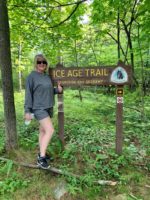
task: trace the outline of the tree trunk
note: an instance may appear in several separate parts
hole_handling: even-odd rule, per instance
[[[21,64],[21,53],[22,49],[21,42],[19,43],[18,52],[18,64],[19,70],[18,74],[19,82],[19,92],[22,92],[22,72],[20,68]]]
[[[117,24],[117,34],[118,46],[117,51],[118,49],[118,62],[120,59],[120,12],[118,7],[118,11]]]
[[[133,77],[133,79],[136,85],[138,85],[138,82],[134,74],[134,56],[132,44],[131,31],[131,24],[129,30],[128,29],[128,25],[124,23],[126,22],[122,19],[121,21],[122,21],[124,28],[127,38],[130,51],[130,54],[131,66]]]
[[[132,44],[131,33],[131,29],[128,30],[127,26],[124,21],[123,23],[126,35],[128,40],[128,44],[130,49],[130,55],[132,70],[133,75],[134,73],[134,57]]]
[[[139,50],[141,62],[141,96],[140,94],[141,98],[141,103],[142,107],[141,114],[141,119],[144,120],[145,120],[145,111],[144,106],[145,108],[144,103],[144,92],[143,88],[144,82],[144,63],[142,54],[142,50],[140,38],[140,24],[138,24],[138,39],[137,37],[138,40]]]
[[[11,61],[10,42],[9,23],[8,18],[7,1],[5,0],[1,0],[0,3],[0,64],[2,79],[3,98],[4,104],[4,114],[5,120],[6,148],[7,150],[11,150],[17,147],[17,140],[16,121],[16,116],[14,102],[13,88],[12,71]]]
[[[77,42],[75,38],[75,56],[76,62],[76,66],[79,67],[78,60],[77,46]],[[83,98],[82,97],[81,86],[78,87],[79,94],[79,98],[82,103],[82,101]]]

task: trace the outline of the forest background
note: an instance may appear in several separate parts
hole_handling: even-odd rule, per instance
[[[149,175],[150,165],[149,161],[150,155],[149,141],[150,137],[150,109],[149,105],[150,83],[150,42],[149,38],[150,26],[149,20],[150,16],[149,10],[150,4],[148,0],[91,0],[71,1],[63,0],[59,1],[43,0],[0,0],[0,59],[1,75],[0,84],[1,88],[0,99],[0,128],[0,153],[2,158],[5,157],[10,158],[8,162],[0,161],[0,194],[2,199],[27,199],[26,194],[30,194],[28,199],[56,199],[55,191],[59,186],[60,181],[65,188],[65,195],[64,199],[112,199],[119,198],[148,200],[150,194],[149,190],[150,184]],[[104,87],[100,86],[90,87],[85,87],[64,89],[65,127],[65,133],[66,147],[63,151],[58,137],[57,118],[57,103],[55,109],[55,115],[54,119],[55,133],[49,150],[55,159],[53,165],[65,171],[80,175],[80,179],[75,177],[57,176],[46,172],[33,170],[16,166],[11,161],[24,162],[33,163],[38,150],[38,145],[37,140],[38,134],[37,123],[33,120],[29,127],[25,127],[23,117],[24,113],[23,109],[24,99],[24,85],[26,77],[33,69],[33,58],[38,53],[44,53],[48,59],[50,66],[55,67],[58,62],[62,63],[66,67],[77,66],[75,67],[97,66],[116,65],[119,60],[131,65],[133,76],[133,84],[129,87],[124,87],[124,146],[122,156],[115,155],[115,87]],[[102,186],[93,183],[99,180],[111,180],[118,183],[114,187]],[[41,188],[43,183],[44,188]]]

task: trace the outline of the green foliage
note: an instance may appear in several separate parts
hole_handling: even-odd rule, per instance
[[[134,52],[135,70],[135,76],[140,83],[141,79],[141,60],[140,51],[145,64],[144,73],[144,79],[146,83],[149,81],[146,71],[148,69],[149,61],[149,9],[149,0],[139,1],[141,2],[130,0],[126,1],[114,0],[107,0],[103,1],[95,0],[90,2],[86,1],[80,4],[73,15],[69,17],[72,12],[77,6],[76,2],[63,0],[58,2],[52,1],[42,1],[38,2],[34,0],[23,2],[15,0],[8,2],[10,24],[12,52],[12,61],[15,80],[15,88],[18,89],[19,82],[18,79],[18,71],[22,70],[23,83],[26,76],[33,68],[33,58],[36,53],[43,52],[47,57],[52,67],[58,62],[58,57],[60,58],[65,66],[82,66],[105,65],[116,64],[118,60],[117,53],[117,15],[119,9],[120,17],[120,26],[121,30],[120,35],[120,43],[124,52],[127,52],[127,59],[130,64],[130,53],[129,49],[127,50],[128,43],[124,26],[123,21],[128,24],[127,29],[131,29],[131,39],[133,47],[132,51]],[[82,21],[83,17],[88,17],[88,22],[84,24]],[[69,19],[59,26],[56,26],[67,18]],[[121,59],[125,60],[123,52],[121,50]],[[138,25],[140,29],[140,33],[139,38],[137,31]],[[139,44],[139,39],[142,44],[140,48]]]
[[[150,171],[149,159],[148,158],[150,154],[149,141],[150,137],[149,132],[150,126],[149,122],[150,118],[149,111],[149,96],[145,96],[145,119],[142,118],[142,105],[139,96],[139,91],[137,91],[132,93],[125,87],[124,106],[124,139],[123,154],[119,157],[115,152],[115,111],[116,101],[115,92],[113,89],[111,94],[104,94],[104,88],[97,88],[97,90],[93,90],[89,88],[89,90],[85,89],[81,92],[83,98],[82,103],[79,99],[77,90],[70,90],[68,89],[64,91],[65,124],[65,137],[66,145],[63,151],[58,135],[57,114],[57,108],[54,109],[55,114],[53,119],[55,130],[54,136],[48,149],[55,159],[53,166],[60,168],[65,172],[69,172],[80,175],[80,178],[64,177],[67,182],[67,187],[70,195],[76,196],[77,194],[81,197],[87,197],[87,199],[91,199],[96,198],[98,194],[105,196],[104,187],[94,185],[93,182],[99,180],[113,180],[118,182],[117,192],[124,190],[130,183],[139,184],[144,181],[143,175]],[[28,127],[24,126],[23,114],[23,103],[24,95],[15,92],[15,99],[17,115],[17,124],[19,136],[19,141],[20,153],[17,158],[23,157],[25,162],[33,162],[35,154],[37,155],[38,149],[38,123],[34,119]],[[0,169],[2,177],[1,182],[1,195],[5,192],[19,191],[27,185],[30,189],[30,186],[26,180],[28,176],[24,174],[24,181],[21,180],[22,172],[17,173],[11,161],[5,165],[1,163]],[[0,149],[3,149],[4,145],[4,134],[0,134],[0,139],[3,143],[0,144]],[[2,127],[1,131],[5,132],[2,115],[0,126]],[[48,179],[47,175],[45,174],[42,179]],[[144,163],[144,170],[140,166]],[[21,151],[25,152],[21,156]],[[38,175],[31,174],[33,177]],[[30,179],[31,184],[33,184],[32,180]]]
[[[117,54],[117,16],[119,10],[120,18],[120,43],[123,49],[127,54],[128,61],[130,64],[130,52],[127,48],[128,44],[123,21],[131,31],[131,39],[133,47],[135,66],[134,75],[140,85],[133,93],[127,88],[125,89],[124,108],[124,139],[123,154],[119,156],[115,154],[115,103],[116,105],[115,89],[112,89],[112,93],[107,92],[105,87],[102,88],[98,87],[94,89],[89,88],[82,91],[83,101],[80,102],[77,90],[67,90],[65,93],[64,108],[65,106],[65,132],[66,148],[62,153],[62,146],[58,137],[57,121],[56,114],[54,120],[55,133],[48,149],[57,161],[53,164],[67,171],[80,174],[81,178],[79,180],[75,178],[67,178],[69,192],[75,196],[78,194],[77,199],[96,199],[100,195],[109,198],[106,194],[108,190],[102,187],[93,185],[93,181],[100,179],[109,179],[118,181],[119,185],[112,193],[119,193],[123,191],[131,193],[127,186],[131,182],[138,185],[143,181],[145,185],[150,183],[145,183],[142,175],[150,171],[150,164],[149,160],[150,152],[150,109],[149,104],[150,98],[142,93],[143,85],[146,86],[145,94],[149,94],[149,11],[149,0],[138,1],[134,8],[135,1],[131,0],[107,0],[103,1],[97,0],[82,3],[71,17],[57,28],[58,24],[67,18],[76,7],[73,0],[68,2],[67,0],[55,1],[37,1],[33,0],[24,2],[20,0],[10,0],[8,3],[11,37],[12,66],[13,68],[14,88],[18,90],[19,86],[18,76],[18,72],[22,71],[22,78],[23,86],[27,75],[33,68],[33,57],[38,52],[43,52],[47,57],[52,67],[58,62],[58,57],[61,58],[65,66],[84,66],[107,65],[116,64],[118,59]],[[38,149],[38,124],[34,119],[27,128],[24,124],[23,109],[24,93],[19,93],[15,92],[15,101],[17,117],[17,125],[20,151],[37,153]],[[13,167],[12,161],[6,164],[0,163],[0,194],[11,193],[18,191],[27,186],[29,182],[22,179],[23,172],[19,171]],[[5,130],[3,104],[2,96],[0,92],[0,154],[3,155],[5,146]],[[37,174],[32,172],[33,180],[32,185],[35,185],[35,194],[38,190],[36,188],[38,183]],[[141,63],[143,58],[144,68],[144,84],[141,75],[142,68]],[[82,19],[85,14],[89,18],[86,24],[82,23]],[[40,182],[47,180],[48,175],[42,176]],[[31,199],[36,199],[45,198],[35,196]],[[140,199],[140,195],[135,195],[135,199]],[[32,155],[29,155],[29,160],[33,161]],[[124,56],[121,52],[121,59],[124,60]],[[128,199],[133,199],[132,196],[128,195]],[[57,112],[57,108],[55,108],[55,115]],[[41,193],[47,190],[42,189]],[[23,157],[26,161],[27,156]],[[137,31],[139,27],[139,36]],[[52,198],[45,196],[48,199]],[[142,103],[144,99],[144,106]]]
[[[0,163],[0,176],[1,174],[0,183],[0,195],[3,195],[9,193],[9,194],[12,193],[18,189],[24,188],[28,186],[29,181],[24,180],[14,171],[13,170],[13,165],[12,161],[8,161],[6,164]]]

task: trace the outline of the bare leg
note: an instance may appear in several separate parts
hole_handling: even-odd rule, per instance
[[[41,142],[43,137],[45,133],[45,132],[41,125],[39,127],[39,147],[42,147],[41,146]],[[40,149],[41,149],[42,148],[40,148]]]
[[[39,121],[40,125],[39,129],[40,131],[39,138],[40,152],[40,156],[43,157],[45,156],[48,145],[52,137],[54,130],[51,119],[49,118],[51,117],[46,117],[48,118],[45,118]]]

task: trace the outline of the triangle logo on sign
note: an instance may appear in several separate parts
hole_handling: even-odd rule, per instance
[[[124,83],[128,81],[128,75],[125,69],[119,66],[120,67],[115,68],[112,73],[110,79],[110,81],[116,83],[120,83],[118,84]]]

